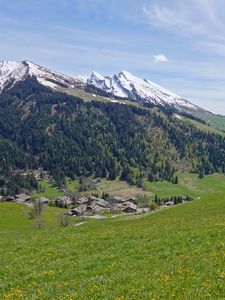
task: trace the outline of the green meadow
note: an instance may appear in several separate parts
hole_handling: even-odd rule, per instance
[[[207,125],[194,120],[188,119],[187,120],[188,122],[194,125],[198,128],[209,133],[219,134],[223,136],[223,137],[225,136],[224,125],[223,123],[223,127],[221,127],[221,131],[220,129],[217,129],[217,126],[213,127]],[[218,127],[219,128],[220,128],[219,124]],[[220,125],[222,126],[222,124]]]
[[[45,180],[39,180],[38,183],[40,191],[36,192],[33,193],[33,197],[37,198],[43,196],[49,199],[54,199],[58,197],[63,195],[64,193],[57,187],[53,185],[54,184],[49,181]]]
[[[168,197],[174,195],[174,196],[179,195],[183,196],[184,195],[188,195],[194,198],[200,198],[222,193],[225,193],[225,176],[222,174],[214,174],[208,175],[201,179],[199,178],[198,174],[181,173],[177,173],[178,179],[178,184],[173,184],[167,181],[150,183],[149,181],[144,181],[144,186],[145,190],[157,195],[160,197]]]
[[[51,182],[46,180],[39,180],[38,182],[40,190],[41,191],[36,192],[36,191],[31,195],[36,198],[43,196],[47,198],[52,200],[60,196],[64,195],[64,193],[57,187]],[[69,179],[67,181],[67,186],[66,188],[70,191],[78,190],[79,184],[77,180],[74,181]]]
[[[74,227],[72,223],[80,221],[73,218],[70,227],[60,227],[57,223],[58,215],[63,211],[56,208],[46,208],[43,216],[45,225],[44,229],[40,230],[35,229],[33,220],[28,218],[29,207],[13,203],[0,203],[0,299],[71,299],[75,300],[100,299],[115,300],[138,299],[224,299],[225,287],[225,194],[221,194],[179,205],[144,216],[112,218],[100,220],[88,220],[80,226]]]
[[[201,112],[197,113],[197,116],[204,120],[211,126],[219,129],[224,131],[225,129],[225,117],[221,115],[217,115],[207,112]]]

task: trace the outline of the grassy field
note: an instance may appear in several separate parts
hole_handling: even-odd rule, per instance
[[[143,195],[152,196],[154,195],[151,192],[145,191],[142,189],[135,186],[132,186],[127,183],[128,182],[120,181],[118,177],[116,180],[111,181],[104,179],[101,180],[101,183],[98,184],[98,187],[101,191],[109,193],[111,195],[118,195],[118,196],[126,198],[133,197],[139,194]]]
[[[186,112],[191,114],[203,120],[212,127],[216,128],[220,130],[225,131],[225,116],[219,115],[214,114],[210,112],[202,110],[199,110],[195,111],[186,109]]]
[[[41,189],[39,192],[32,193],[34,194],[32,195],[37,198],[43,196],[51,200],[63,195],[65,194],[57,187],[53,185],[50,181],[44,180],[39,180],[38,183]],[[77,190],[79,186],[79,184],[77,180],[74,181],[69,179],[67,181],[67,189],[71,191]]]
[[[210,114],[212,113],[201,113],[203,114],[199,114],[199,117],[206,121],[210,126],[217,128],[221,130],[225,131],[225,116]]]
[[[118,179],[111,181],[104,179],[98,185],[101,191],[107,192],[111,195],[118,195],[127,198],[136,196],[139,194],[143,195],[147,195],[149,198],[153,199],[156,193],[160,197],[179,196],[177,195],[183,196],[188,195],[194,198],[203,197],[216,194],[225,193],[225,176],[221,174],[214,174],[205,176],[203,179],[199,179],[198,174],[182,173],[177,173],[179,180],[178,184],[174,184],[165,181],[161,182],[154,182],[152,183],[146,180],[144,182],[144,190],[140,188],[130,185]]]
[[[50,182],[46,180],[39,180],[38,183],[41,188],[41,190],[40,191],[33,194],[33,196],[37,198],[43,196],[49,199],[54,199],[58,197],[63,195],[64,194],[60,189],[56,187]]]
[[[203,179],[200,179],[197,174],[181,173],[177,173],[179,180],[178,184],[173,184],[165,181],[161,182],[155,182],[151,183],[145,180],[144,186],[146,190],[158,195],[160,197],[166,197],[172,195],[188,195],[194,198],[203,197],[207,196],[221,193],[225,193],[225,176],[221,174],[214,174],[205,176]]]
[[[9,230],[12,230],[12,234],[16,232],[15,229],[19,232],[19,231],[24,229],[29,230],[35,229],[35,224],[34,220],[31,220],[29,216],[29,212],[32,208],[25,206],[27,205],[12,203],[0,203],[0,234],[5,233]],[[48,228],[55,228],[58,223],[59,219],[58,218],[62,213],[66,211],[66,210],[53,207],[46,207],[43,214],[44,227]]]
[[[77,190],[79,188],[79,184],[78,180],[74,180],[68,179],[67,182],[67,189],[71,191]]]
[[[121,181],[120,182],[118,178],[117,179],[113,181],[105,180],[107,179],[102,179],[100,183],[99,182],[98,187],[99,188],[80,193],[83,195],[94,193],[98,193],[101,194],[102,192],[106,192],[110,194],[111,195],[116,195],[127,198],[135,196],[138,194],[145,194],[149,196],[150,196],[154,195],[150,192],[144,191],[143,189],[135,187],[136,186],[130,186],[128,183]],[[35,197],[39,197],[43,196],[48,198],[50,199],[54,199],[58,197],[59,196],[63,195],[63,192],[52,184],[51,182],[45,180],[41,180],[40,179],[39,184],[40,185],[42,190],[40,192],[36,192],[32,195]],[[79,185],[78,181],[77,180],[73,181],[68,179],[67,184],[67,189],[71,191],[78,191]]]
[[[0,272],[0,299],[72,299],[76,300],[97,299],[121,300],[128,299],[224,299],[225,291],[225,221],[224,217],[225,207],[225,194],[203,200],[197,200],[139,218],[128,218],[97,220],[90,220],[81,226],[63,228],[56,225],[56,219],[59,209],[48,208],[44,215],[48,226],[43,230],[34,230],[33,221],[27,218],[27,207],[12,203],[0,203],[0,253],[1,257]]]

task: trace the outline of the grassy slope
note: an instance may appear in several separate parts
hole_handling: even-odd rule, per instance
[[[219,115],[214,114],[207,111],[202,110],[196,111],[198,112],[186,109],[187,112],[192,114],[197,117],[203,120],[212,127],[217,128],[217,129],[225,131],[225,116]]]
[[[56,187],[50,182],[46,180],[39,180],[38,183],[42,190],[40,192],[36,192],[32,195],[37,198],[43,196],[48,198],[49,199],[54,199],[60,196],[64,195],[64,194],[60,189]],[[75,181],[68,179],[67,184],[67,189],[71,191],[77,190],[79,185],[78,181],[76,179]]]
[[[193,125],[199,129],[206,132],[211,133],[222,135],[224,138],[225,136],[225,132],[221,130],[223,129],[222,128],[220,129],[216,126],[211,125],[211,126],[204,124],[195,120],[184,117],[178,114],[174,114],[174,117],[179,119],[184,122],[187,122]],[[225,116],[224,118],[224,128],[225,126]],[[225,131],[225,128],[224,129]]]
[[[177,173],[180,182],[176,185],[165,181],[161,182],[155,182],[151,183],[145,179],[144,186],[145,191],[141,189],[134,186],[131,186],[125,182],[122,182],[117,179],[113,181],[109,181],[104,178],[98,186],[102,191],[107,192],[111,195],[119,195],[128,198],[131,196],[135,196],[138,194],[146,195],[153,198],[156,193],[159,197],[166,197],[178,195],[188,195],[194,197],[192,198],[204,197],[215,194],[224,193],[225,191],[225,176],[220,174],[214,174],[205,176],[204,179],[199,179],[197,174],[181,173]]]
[[[135,219],[111,219],[100,221],[90,221],[79,227],[60,228],[55,227],[41,231],[35,231],[31,225],[31,220],[24,219],[24,207],[15,204],[1,203],[0,210],[1,234],[0,299],[126,299],[223,299],[225,292],[224,280],[225,276],[224,262],[225,256],[225,228],[224,215],[225,195],[196,201],[159,212],[155,214]],[[48,216],[51,212],[53,218],[55,211],[49,211]]]
[[[101,191],[109,193],[111,195],[116,195],[127,198],[135,196],[138,194],[150,196],[154,195],[151,192],[145,191],[142,189],[135,186],[132,186],[128,184],[128,183],[124,181],[120,181],[118,177],[116,180],[112,181],[111,181],[104,179],[101,180],[101,183],[98,184],[98,186]]]
[[[188,121],[192,124],[196,126],[198,128],[204,131],[211,133],[219,134],[223,136],[224,138],[225,136],[225,132],[216,128],[203,124],[194,120],[188,119],[186,120]]]
[[[183,110],[190,114],[195,116],[196,117],[205,121],[206,121],[207,125],[208,123],[210,127],[215,128],[220,130],[225,131],[225,116],[219,115],[217,115],[205,110],[200,110],[196,111],[190,110],[186,108],[186,109]]]
[[[34,197],[39,197],[43,196],[48,198],[49,199],[54,199],[58,197],[63,195],[63,193],[60,189],[56,187],[50,182],[46,180],[41,180],[39,181],[38,182],[39,186],[41,186],[42,191],[33,194]]]
[[[194,198],[201,197],[206,197],[206,196],[225,192],[225,176],[220,174],[216,174],[208,175],[203,179],[199,179],[197,174],[178,173],[179,183],[176,185],[165,181],[161,182],[155,182],[151,183],[146,180],[144,184],[146,190],[158,195],[160,197],[165,197],[174,195],[188,195]]]
[[[21,232],[25,229],[34,229],[35,225],[33,221],[29,217],[29,212],[31,208],[27,206],[22,204],[10,203],[0,203],[0,234],[5,233],[10,230],[13,232]],[[64,212],[66,210],[53,207],[45,207],[43,217],[45,226],[50,227],[55,227],[58,221],[58,216]]]
[[[201,114],[199,114],[199,117],[206,121],[210,126],[217,128],[224,131],[225,129],[225,116],[215,115],[210,113],[206,114],[208,113],[203,114],[205,113]]]
[[[78,180],[74,180],[74,181],[70,179],[68,179],[67,184],[67,189],[71,191],[77,190],[79,188],[79,184]]]

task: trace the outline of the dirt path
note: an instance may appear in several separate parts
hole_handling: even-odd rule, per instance
[[[74,227],[80,226],[84,224],[85,223],[87,222],[85,221],[81,221],[83,222],[80,222],[74,225]]]

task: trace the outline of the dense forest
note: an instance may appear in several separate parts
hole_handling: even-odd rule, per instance
[[[36,169],[40,167],[52,174],[58,185],[67,176],[71,178],[93,175],[97,177],[106,177],[112,180],[118,176],[132,184],[142,186],[143,177],[153,181],[164,179],[176,183],[175,171],[181,169],[192,172],[198,172],[201,176],[215,172],[225,172],[225,140],[222,136],[202,131],[191,125],[176,118],[170,113],[154,108],[143,108],[115,103],[107,103],[95,101],[85,102],[81,99],[54,91],[39,84],[34,77],[19,83],[9,90],[5,90],[0,96],[0,189],[12,183],[12,178],[19,179],[15,174],[15,170]],[[32,178],[28,178],[31,185],[35,185]]]

